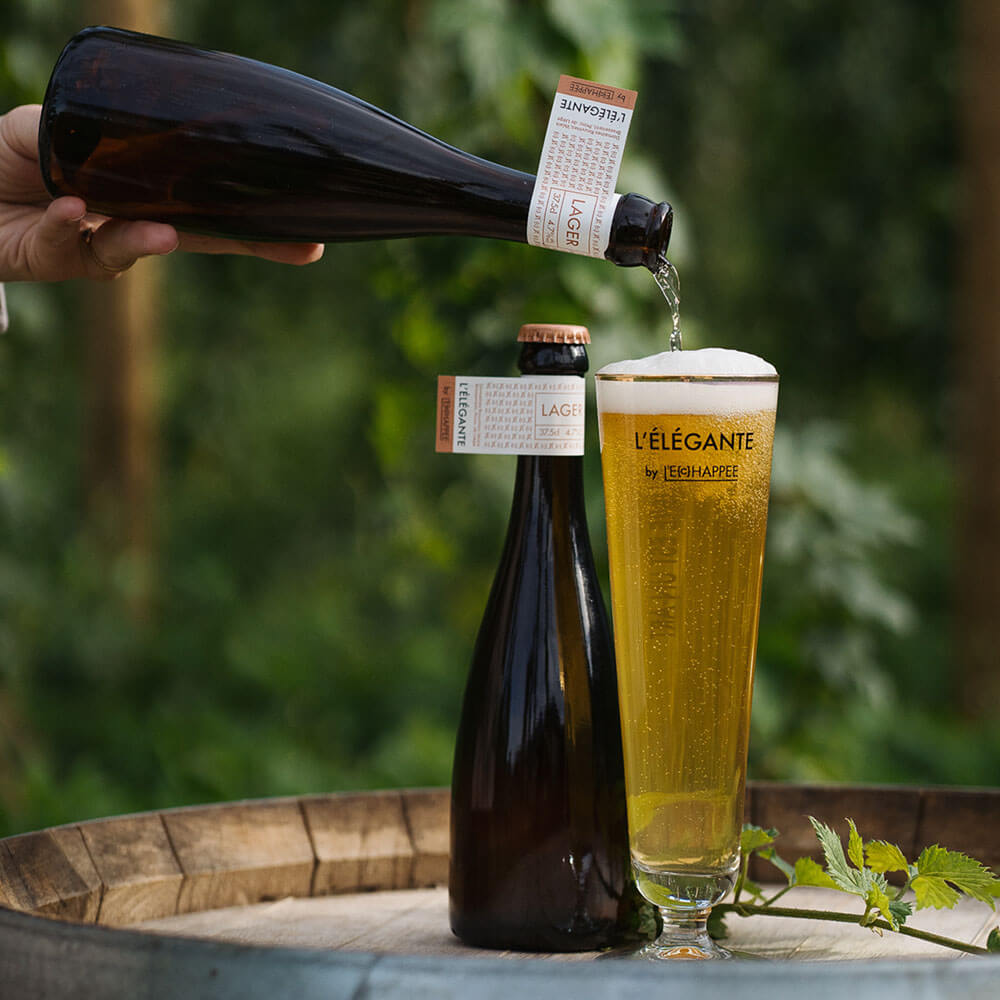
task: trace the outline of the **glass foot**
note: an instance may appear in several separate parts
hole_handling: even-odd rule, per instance
[[[709,934],[706,926],[708,913],[680,917],[663,910],[664,927],[659,937],[643,946],[633,954],[636,958],[659,961],[670,960],[690,961],[707,960],[726,960],[735,957],[730,952],[716,943]]]
[[[740,862],[738,851],[729,866],[721,870],[706,872],[682,872],[645,865],[633,858],[633,868],[640,893],[660,909],[663,925],[659,936],[633,953],[633,957],[654,961],[673,960],[724,960],[736,957],[733,953],[717,944],[708,933],[707,922],[714,905],[724,898],[735,882]]]

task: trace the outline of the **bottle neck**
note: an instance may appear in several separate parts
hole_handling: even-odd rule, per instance
[[[585,345],[579,344],[528,341],[523,343],[518,360],[518,370],[525,375],[545,375],[568,376],[576,375],[583,377],[588,370],[589,364]]]
[[[643,266],[655,274],[666,259],[672,230],[673,216],[672,206],[666,202],[655,202],[639,194],[628,193],[619,197],[615,209],[608,245],[604,253],[604,258],[619,266]],[[534,181],[534,177],[510,171],[520,181],[516,186],[507,188],[519,202],[517,218],[509,216],[502,222],[498,219],[490,220],[491,235],[498,235],[501,224],[507,226],[501,237],[527,243],[527,220],[530,207]]]
[[[673,215],[672,207],[666,202],[655,203],[640,195],[630,193],[621,197],[616,208],[609,245],[605,253],[605,258],[621,266],[644,266],[654,273],[659,270],[666,257],[672,229]]]
[[[518,459],[514,503],[514,515],[528,516],[533,507],[541,517],[567,518],[585,525],[582,456],[550,455],[519,455]],[[517,366],[523,375],[584,376],[589,366],[586,347],[582,344],[539,342],[524,342],[522,346]]]

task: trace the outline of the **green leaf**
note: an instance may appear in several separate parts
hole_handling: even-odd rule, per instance
[[[918,909],[925,905],[942,906],[953,906],[957,898],[949,903],[933,901],[921,904],[921,893],[925,899],[940,900],[951,897],[944,891],[945,883],[972,897],[988,904],[995,909],[993,898],[1000,881],[994,877],[992,872],[978,861],[962,853],[947,850],[936,845],[924,849],[916,863],[918,878],[914,879],[913,888],[917,891],[917,882],[924,882],[922,893],[918,891]]]
[[[754,882],[749,879],[745,879],[743,883],[743,889],[753,900],[762,901],[764,897],[760,885]]]
[[[1000,927],[992,929],[988,937],[986,946],[988,951],[992,953],[1000,953]]]
[[[883,841],[870,841],[864,849],[868,867],[877,872],[902,871],[907,872],[909,865],[899,846]]]
[[[728,933],[725,922],[726,917],[726,913],[720,913],[717,909],[713,909],[709,915],[707,922],[707,930],[712,939],[719,940],[726,938]]]
[[[960,893],[949,885],[945,880],[934,876],[917,876],[910,885],[916,896],[916,905],[918,910],[929,907],[940,908],[953,908],[960,898]]]
[[[840,839],[832,829],[810,817],[812,823],[822,847],[827,863],[827,872],[837,888],[865,899],[869,906],[878,905],[881,899],[878,893],[887,894],[888,886],[884,876],[865,868],[852,868],[848,865]],[[861,849],[861,841],[853,822],[849,821],[851,828],[851,846],[855,856]],[[888,912],[888,898],[885,903]],[[874,895],[872,890],[879,890]]]
[[[849,879],[849,870],[839,837],[831,828],[810,816],[809,818],[822,848],[827,864],[827,869],[831,877],[839,883],[839,879]]]
[[[794,872],[794,884],[801,886],[813,886],[839,890],[840,888],[820,865],[809,857],[801,857],[795,861]]]
[[[866,896],[866,905],[873,908],[885,918],[893,930],[898,930],[898,924],[890,900],[884,887],[874,883],[869,890]],[[871,918],[874,919],[874,913]]]
[[[813,817],[809,817],[821,845],[827,865],[826,870],[836,887],[844,891],[866,897],[868,888],[858,877],[860,873],[856,870],[852,870],[848,865],[840,839],[833,830]]]
[[[913,911],[913,905],[909,902],[905,902],[898,900],[891,900],[889,906],[891,912],[896,922],[900,926],[904,924]]]
[[[742,854],[748,854],[768,845],[773,844],[778,835],[778,831],[772,828],[767,829],[749,824],[744,824],[740,840],[740,846]]]
[[[848,819],[850,830],[848,849],[848,856],[857,869],[862,869],[864,866],[864,851],[862,839],[852,819]]]

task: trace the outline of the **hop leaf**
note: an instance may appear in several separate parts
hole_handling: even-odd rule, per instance
[[[868,867],[877,872],[902,871],[907,872],[909,868],[907,860],[899,847],[884,841],[870,841],[864,849]]]
[[[913,911],[913,905],[909,902],[905,902],[898,900],[891,900],[889,906],[891,912],[895,920],[898,925],[903,925],[906,921]]]
[[[930,907],[939,908],[953,908],[960,898],[960,893],[941,878],[919,876],[912,881],[911,886],[916,896],[916,905],[918,910]]]
[[[775,828],[767,829],[749,824],[744,824],[740,840],[741,853],[747,854],[774,843],[779,833]]]
[[[795,861],[794,872],[794,884],[801,886],[813,886],[834,889],[840,888],[820,865],[809,857],[801,857]]]
[[[809,817],[819,840],[826,860],[826,870],[837,887],[844,891],[866,898],[871,887],[870,881],[865,880],[865,871],[851,868],[848,864],[839,836],[829,827],[813,818]]]
[[[994,928],[990,933],[987,940],[987,950],[992,953],[1000,953],[1000,928]]]
[[[974,859],[959,852],[950,851],[936,845],[924,849],[916,863],[918,875],[913,879],[912,886],[917,898],[917,909],[932,906],[936,908],[952,908],[962,892],[995,908],[993,897],[1000,883],[990,870]]]
[[[888,914],[887,884],[884,876],[867,868],[853,868],[848,865],[840,839],[831,828],[811,817],[809,817],[819,840],[827,863],[826,870],[836,887],[846,892],[857,895],[864,899],[867,905],[879,907],[882,896],[886,896],[885,905]],[[860,848],[861,841],[853,822],[849,821],[851,828],[851,840],[848,848],[856,855]]]
[[[894,930],[898,930],[898,922],[892,908],[892,904],[884,887],[873,883],[866,895],[866,904],[870,911],[868,918],[861,920],[863,924],[874,922],[879,912]]]
[[[857,885],[852,878],[852,873],[847,863],[839,836],[830,828],[813,817],[809,817],[821,846],[826,860],[827,872],[838,887],[852,893]]]
[[[725,921],[727,915],[717,908],[713,908],[707,920],[707,931],[713,940],[720,940],[726,938],[728,933]]]
[[[848,849],[848,856],[856,868],[860,869],[864,868],[864,855],[863,842],[852,819],[848,819],[850,830]]]

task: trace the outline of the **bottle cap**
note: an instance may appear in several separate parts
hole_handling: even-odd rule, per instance
[[[519,342],[578,344],[589,344],[591,340],[587,328],[582,326],[562,324],[526,324],[521,326],[518,337]]]

